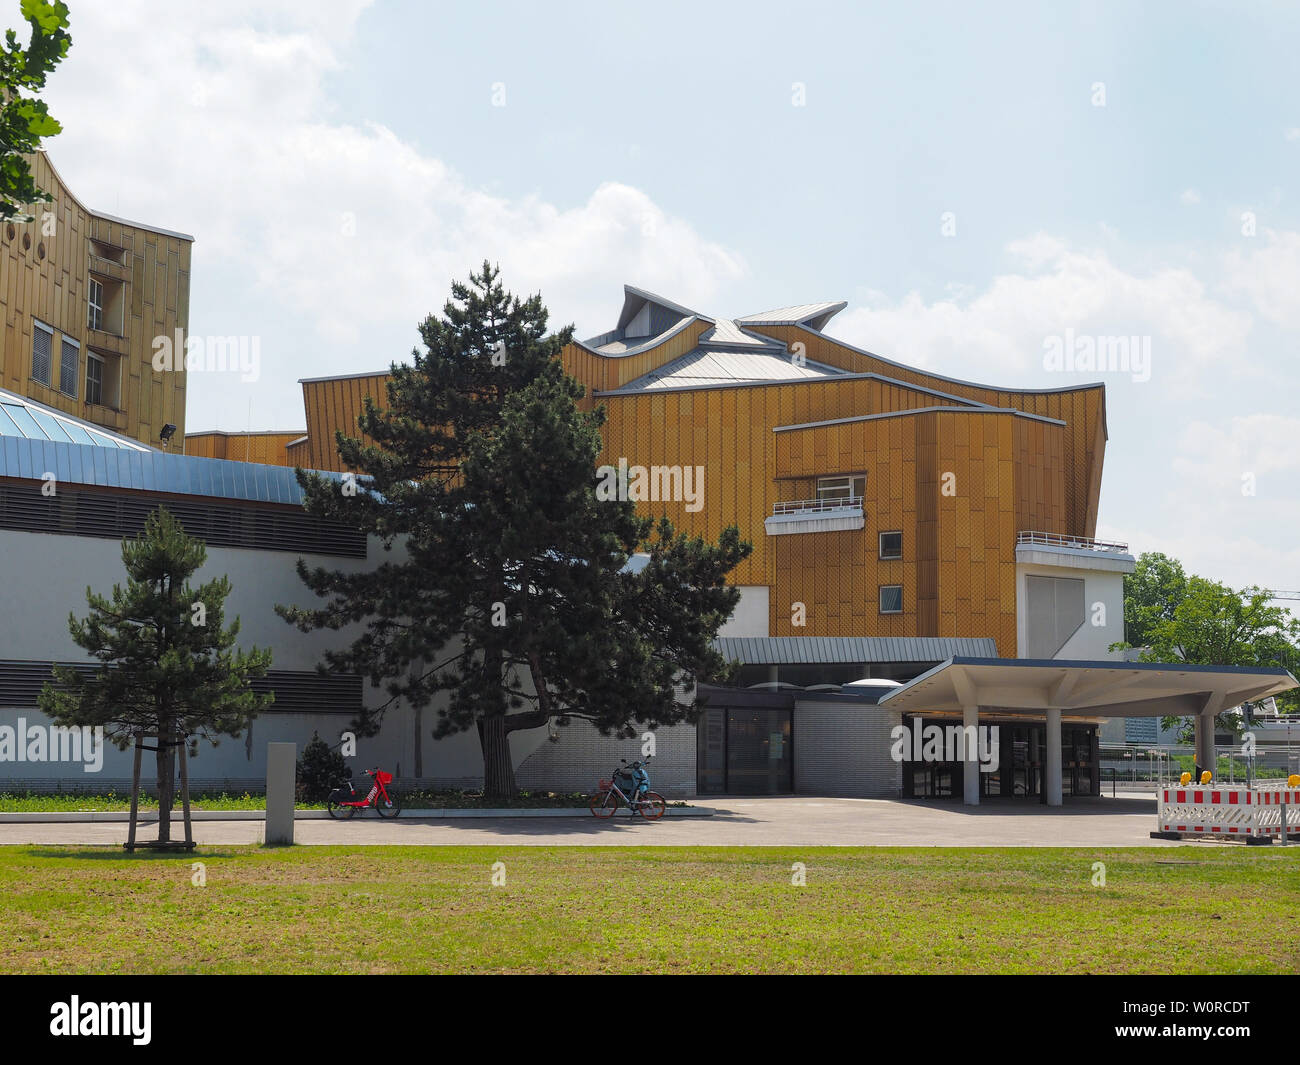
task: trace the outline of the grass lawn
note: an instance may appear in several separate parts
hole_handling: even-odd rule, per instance
[[[522,792],[513,800],[487,800],[480,793],[460,791],[399,790],[395,793],[405,809],[520,808],[586,808],[590,795],[585,793],[560,794],[547,792]],[[87,794],[63,793],[10,792],[0,794],[0,812],[52,812],[129,811],[130,793]],[[218,793],[205,792],[192,794],[191,807],[200,810],[265,810],[265,795]],[[158,804],[156,796],[141,794],[140,809],[156,810]],[[297,802],[296,809],[326,809],[325,802]],[[365,798],[366,787],[359,786],[357,799]],[[178,817],[180,809],[179,795],[174,806]],[[670,802],[675,806],[686,806],[685,802]]]
[[[1296,973],[1300,968],[1300,848],[1085,849],[360,847],[206,848],[189,855],[125,857],[119,849],[27,847],[0,848],[0,965],[8,973],[369,972],[752,972]],[[791,886],[794,862],[806,865],[806,887]],[[492,887],[492,864],[504,862],[506,885]],[[192,861],[205,864],[206,886],[193,885]],[[1106,864],[1106,886],[1091,886],[1097,861]]]

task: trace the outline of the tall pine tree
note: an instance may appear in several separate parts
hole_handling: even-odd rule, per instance
[[[676,533],[668,522],[638,516],[631,501],[598,499],[595,492],[604,410],[580,410],[583,387],[564,373],[559,356],[573,329],[547,334],[547,311],[537,295],[522,301],[503,290],[497,271],[488,263],[466,283],[454,283],[441,320],[431,316],[420,328],[426,351],[415,350],[410,365],[393,365],[385,410],[368,401],[358,424],[362,437],[337,436],[340,458],[359,475],[355,484],[298,471],[308,512],[355,526],[379,538],[396,556],[363,574],[298,566],[303,580],[326,603],[317,609],[280,607],[281,615],[305,631],[364,623],[364,632],[346,649],[326,654],[326,668],[361,673],[388,692],[388,701],[356,723],[373,734],[387,708],[399,700],[414,708],[438,703],[436,738],[476,727],[482,743],[486,793],[502,798],[516,793],[509,734],[543,726],[551,719],[588,718],[606,734],[694,720],[700,707],[676,700],[673,685],[724,676],[727,665],[712,645],[718,629],[734,609],[740,593],[725,583],[726,575],[751,551],[731,526],[714,545]],[[638,550],[651,556],[645,568],[630,573],[627,560]]]
[[[128,578],[126,586],[115,585],[110,598],[86,589],[90,613],[84,620],[70,614],[69,625],[73,640],[100,664],[92,672],[55,666],[55,681],[44,686],[38,706],[62,726],[103,726],[106,737],[123,749],[143,732],[159,737],[156,759],[160,809],[159,842],[169,842],[177,747],[191,738],[204,738],[215,744],[221,736],[238,736],[256,714],[271,704],[272,695],[253,693],[248,680],[265,675],[272,659],[269,650],[238,651],[239,618],[225,628],[224,605],[232,586],[224,575],[195,588],[187,582],[206,561],[206,547],[200,539],[189,537],[169,511],[159,508],[150,514],[140,537],[122,542],[122,557]]]

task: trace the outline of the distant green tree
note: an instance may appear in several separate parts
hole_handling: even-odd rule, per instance
[[[1151,598],[1132,597],[1143,637],[1141,661],[1295,669],[1300,641],[1300,621],[1284,608],[1271,603],[1271,592],[1254,586],[1235,591],[1223,583],[1196,576],[1179,581],[1183,568],[1175,561],[1159,556],[1160,562],[1147,567],[1142,595],[1152,594]],[[1168,587],[1174,596],[1174,605],[1161,608],[1150,589]],[[1229,729],[1236,720],[1220,716],[1216,723],[1220,728]],[[1181,719],[1171,717],[1163,718],[1164,727],[1173,727]],[[1182,734],[1185,738],[1191,731],[1190,720],[1184,720]],[[1290,704],[1285,695],[1278,700],[1285,706]],[[1126,595],[1126,626],[1130,597]]]
[[[270,651],[235,649],[240,620],[224,626],[224,604],[232,586],[224,575],[195,588],[187,582],[207,560],[204,542],[188,536],[170,512],[160,507],[149,515],[142,535],[123,542],[121,552],[128,579],[126,586],[115,585],[110,598],[86,589],[90,613],[84,620],[70,614],[69,627],[73,640],[100,664],[91,673],[59,666],[39,697],[39,707],[60,725],[104,727],[105,737],[124,750],[142,732],[159,736],[156,760],[160,810],[159,841],[170,841],[170,812],[173,806],[176,747],[195,736],[217,743],[220,736],[238,736],[256,714],[270,705],[274,696],[252,692],[249,680],[265,675],[271,661]]]
[[[1146,552],[1138,558],[1134,572],[1124,577],[1125,640],[1130,647],[1142,647],[1149,644],[1155,627],[1162,622],[1172,620],[1176,609],[1185,597],[1188,579],[1180,561],[1158,552]]]
[[[60,133],[62,127],[48,112],[47,104],[30,94],[44,89],[47,76],[67,54],[72,41],[67,32],[69,8],[60,0],[21,0],[21,14],[31,28],[31,38],[25,50],[19,43],[14,29],[6,31],[5,47],[0,52],[0,222],[11,220],[25,222],[33,220],[24,207],[40,202],[50,202],[52,196],[35,185],[26,156],[38,150],[44,138]]]

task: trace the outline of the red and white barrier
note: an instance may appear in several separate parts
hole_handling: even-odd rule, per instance
[[[1300,835],[1300,788],[1251,788],[1241,785],[1212,785],[1193,785],[1161,788],[1157,793],[1159,835],[1183,838],[1229,837],[1246,838],[1280,838],[1282,834],[1282,806],[1286,807],[1286,831],[1288,836]]]
[[[1256,834],[1280,838],[1282,831],[1282,808],[1286,807],[1286,829],[1288,837],[1300,834],[1300,789],[1288,788],[1287,789],[1265,790],[1258,792],[1256,798],[1255,829]]]

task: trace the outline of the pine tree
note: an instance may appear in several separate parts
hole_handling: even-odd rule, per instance
[[[360,475],[354,485],[299,471],[308,512],[358,527],[403,553],[362,574],[298,566],[305,584],[326,603],[317,609],[279,607],[282,616],[305,631],[363,623],[365,632],[346,649],[326,654],[326,668],[360,673],[387,691],[388,701],[355,723],[364,734],[376,732],[385,710],[399,700],[424,708],[443,692],[434,737],[477,728],[483,749],[485,792],[503,798],[516,793],[509,734],[581,716],[608,734],[634,735],[641,729],[696,719],[700,707],[676,701],[673,685],[723,677],[727,667],[712,642],[740,598],[724,577],[751,552],[733,526],[713,545],[675,533],[671,524],[638,515],[631,501],[597,499],[596,470],[605,411],[580,409],[584,388],[565,373],[558,357],[573,329],[547,335],[547,311],[537,295],[523,302],[506,292],[488,262],[467,284],[455,283],[441,319],[429,318],[420,328],[426,351],[414,351],[411,365],[393,365],[386,410],[368,401],[355,438],[338,433],[339,457]],[[651,555],[644,569],[629,573],[626,562],[638,550]]]
[[[187,582],[207,560],[204,542],[187,535],[175,518],[161,506],[150,514],[140,537],[122,542],[122,557],[128,580],[125,587],[115,584],[110,598],[86,589],[90,613],[84,620],[70,614],[69,625],[73,640],[100,664],[92,671],[56,666],[54,683],[47,682],[39,698],[39,707],[60,725],[104,727],[105,737],[124,750],[140,733],[158,736],[159,842],[170,841],[170,813],[174,802],[175,750],[192,738],[205,738],[215,745],[221,736],[238,736],[256,714],[269,706],[274,696],[252,692],[248,680],[265,675],[272,659],[269,650],[238,651],[239,618],[225,628],[224,603],[232,588],[228,577],[220,577],[194,588]]]

